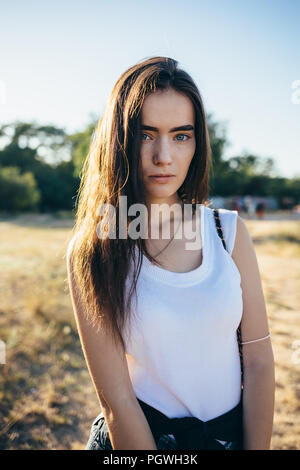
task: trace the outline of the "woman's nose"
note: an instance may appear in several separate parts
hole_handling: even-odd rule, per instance
[[[168,163],[172,161],[172,157],[171,150],[170,146],[168,142],[163,140],[164,139],[160,139],[160,142],[158,142],[154,152],[154,158],[156,162],[164,163]]]

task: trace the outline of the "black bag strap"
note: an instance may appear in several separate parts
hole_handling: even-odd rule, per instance
[[[237,335],[239,351],[240,360],[241,368],[241,376],[242,390],[243,388],[244,371],[243,362],[243,357],[241,332],[241,323],[240,323],[237,329]],[[213,209],[213,211],[217,232],[222,241],[223,246],[225,250],[227,250],[226,245],[225,239],[224,238],[218,209]]]

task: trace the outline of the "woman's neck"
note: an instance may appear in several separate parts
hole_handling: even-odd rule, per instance
[[[184,208],[184,204],[181,200],[177,200],[172,203],[165,202],[155,203],[150,204],[154,204],[148,208],[148,234],[151,239],[151,233],[159,233],[159,239],[163,230],[165,234],[168,233],[168,226],[170,231],[170,237],[174,232],[174,226],[176,230],[179,224],[183,223]]]

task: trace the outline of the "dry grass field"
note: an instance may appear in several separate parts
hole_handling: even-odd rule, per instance
[[[53,217],[49,215],[25,215],[0,220],[0,292],[1,296],[0,315],[0,339],[6,343],[6,364],[0,364],[0,449],[84,449],[93,420],[100,411],[98,400],[86,367],[77,332],[68,289],[65,259],[66,242],[73,223],[72,219]],[[246,220],[255,245],[263,283],[276,366],[276,401],[272,449],[300,449],[300,291],[299,287],[300,271],[300,220],[282,220]]]

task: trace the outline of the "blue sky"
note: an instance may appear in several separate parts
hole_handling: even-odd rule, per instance
[[[300,0],[153,0],[149,1],[141,0],[84,0],[21,1],[11,0],[1,4],[0,53],[0,125],[17,119],[61,126],[68,131],[82,130],[89,121],[91,113],[97,116],[102,114],[113,84],[125,69],[144,58],[155,55],[163,55],[175,58],[197,83],[207,112],[213,113],[214,118],[225,125],[230,146],[226,149],[226,158],[248,151],[262,157],[274,157],[278,173],[284,176],[300,176],[300,104],[292,103],[292,83],[300,78]]]

